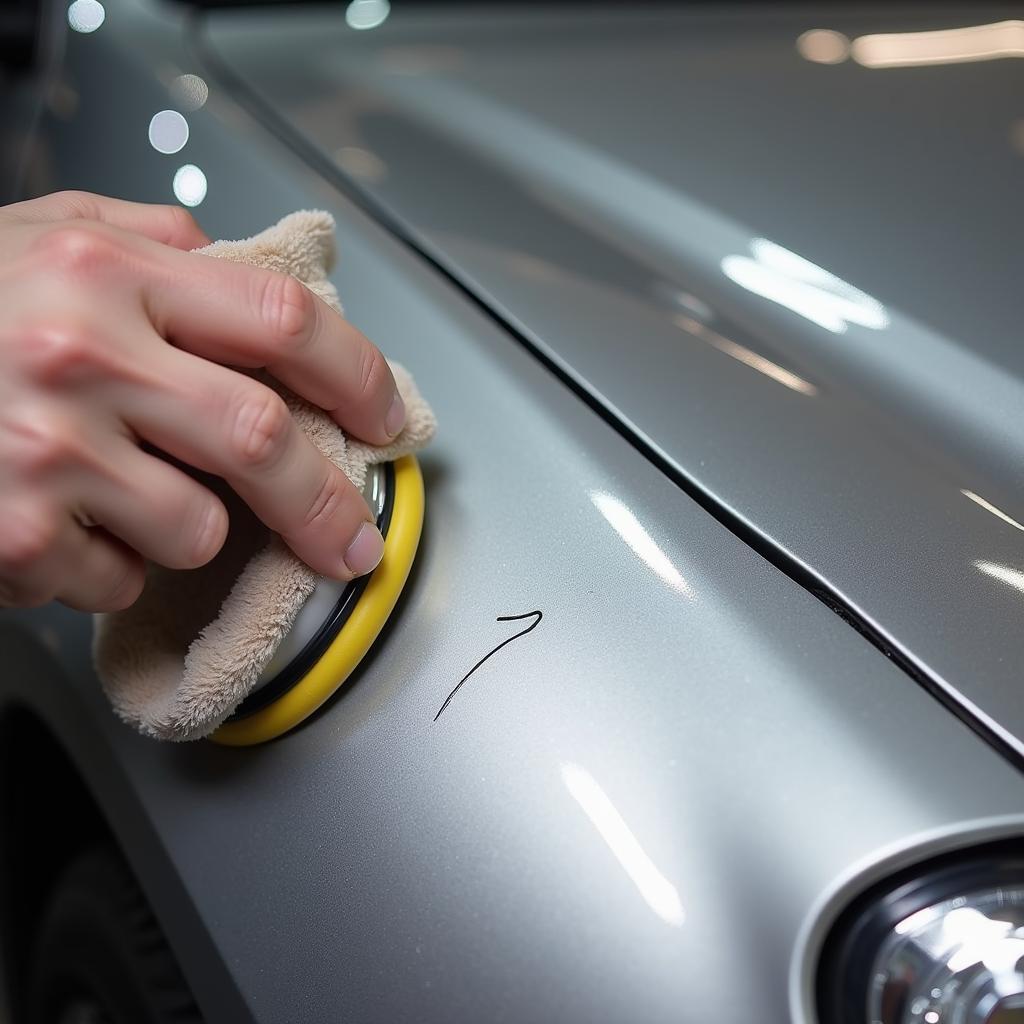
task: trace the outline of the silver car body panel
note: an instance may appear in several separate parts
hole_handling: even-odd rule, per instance
[[[855,40],[874,33],[957,27],[1014,16],[1006,6],[964,5],[937,13],[869,10],[660,12],[626,6],[608,16],[559,11],[478,15],[398,12],[373,32],[352,32],[338,11],[313,11],[303,19],[216,17],[206,38],[239,84],[387,212],[402,230],[623,424],[691,489],[776,551],[928,680],[1024,757],[1024,707],[1021,678],[1024,601],[1024,346],[1020,341],[1021,247],[1011,225],[1020,220],[1023,129],[1017,103],[1024,67],[1017,59],[873,69],[851,59],[829,66],[804,59],[796,44],[805,30],[829,27]]]
[[[0,703],[34,708],[67,747],[132,861],[208,1020],[273,1022],[357,1020],[807,1021],[816,945],[840,897],[893,863],[965,845],[986,834],[1021,834],[1024,794],[1020,773],[840,617],[723,526],[458,289],[260,127],[183,45],[182,25],[168,13],[111,0],[102,29],[71,40],[54,110],[41,125],[32,181],[36,191],[76,186],[148,201],[170,201],[173,173],[186,162],[204,170],[209,193],[196,213],[213,236],[240,237],[298,207],[324,206],[338,218],[341,260],[334,278],[353,321],[412,370],[439,413],[442,431],[423,459],[429,507],[419,562],[391,626],[356,679],[301,730],[256,750],[153,743],[115,721],[89,665],[90,620],[60,607],[2,616]],[[211,90],[181,154],[159,155],[145,141],[150,116],[169,104],[167,86],[181,73],[204,74]],[[536,609],[544,620],[476,673],[436,723],[433,716],[457,679],[512,629],[494,618]]]

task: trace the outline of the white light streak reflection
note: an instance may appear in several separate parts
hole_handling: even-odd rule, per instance
[[[587,816],[651,909],[670,926],[681,927],[685,920],[685,913],[676,888],[662,874],[648,856],[603,789],[585,769],[571,762],[561,764],[562,779],[569,792]]]
[[[1024,572],[1014,568],[985,560],[976,560],[973,564],[979,571],[1024,593]]]
[[[867,68],[885,68],[963,63],[1024,56],[1024,20],[1008,20],[1002,22],[933,31],[875,34],[858,37],[851,45],[851,54],[854,60]]]
[[[850,323],[877,330],[887,327],[890,322],[886,308],[874,298],[799,255],[764,238],[754,238],[750,244],[751,256],[729,255],[721,260],[721,269],[728,278],[745,289],[779,304],[834,333],[844,333]]]
[[[1019,530],[1024,531],[1024,526],[1020,523],[976,493],[967,489],[961,489],[961,493],[970,500],[979,506],[997,517],[1008,524]]]
[[[678,592],[691,599],[695,597],[692,588],[635,516],[620,500],[605,492],[593,491],[590,498],[598,510],[626,543],[661,579]]]
[[[692,318],[681,315],[674,315],[672,319],[679,327],[725,354],[788,388],[799,393],[811,396],[818,393],[817,387],[799,376],[748,348],[721,335]]]
[[[841,33],[825,29],[815,29],[802,33],[796,41],[797,51],[808,61],[826,64],[838,64],[850,58],[866,68],[877,69],[954,64],[1024,57],[1024,21],[1018,19],[979,25],[928,31],[867,34],[851,41]]]

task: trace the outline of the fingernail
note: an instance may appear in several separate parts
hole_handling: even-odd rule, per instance
[[[350,572],[359,577],[372,571],[381,561],[384,551],[384,542],[381,534],[374,524],[365,521],[345,553],[344,560]]]
[[[397,389],[385,418],[385,428],[389,437],[394,438],[401,431],[405,424],[406,420],[406,409],[402,398]]]

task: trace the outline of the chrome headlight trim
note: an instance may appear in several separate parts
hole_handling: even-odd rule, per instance
[[[953,1012],[953,1007],[967,1004],[994,1008],[990,973],[978,958],[969,963],[967,937],[942,926],[967,911],[975,924],[999,928],[1000,937],[990,931],[992,951],[1004,944],[1024,945],[1016,927],[1024,928],[1024,839],[1017,836],[943,854],[905,868],[862,891],[836,918],[823,944],[816,979],[817,1016],[830,1024],[905,1024],[910,1020],[939,1024],[973,1024],[989,1020],[987,1013],[976,1017]],[[1015,984],[1006,989],[1024,996],[1024,984]],[[994,919],[1009,918],[996,927]],[[1001,901],[1007,913],[998,913]]]
[[[970,850],[981,845],[1006,839],[1024,837],[1024,814],[1011,814],[954,822],[942,827],[909,835],[904,838],[869,851],[863,858],[833,876],[807,910],[793,945],[788,982],[791,1024],[836,1024],[819,1018],[816,1000],[817,977],[824,945],[838,917],[861,894],[880,881],[893,877],[905,869],[951,853],[969,856]]]

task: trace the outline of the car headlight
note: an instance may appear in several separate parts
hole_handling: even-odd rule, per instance
[[[858,899],[839,919],[826,946],[819,977],[819,1015],[824,1024],[1024,1024],[1024,851],[1020,843],[1002,843],[919,867],[889,880]]]

